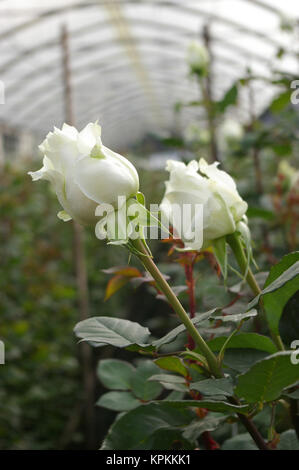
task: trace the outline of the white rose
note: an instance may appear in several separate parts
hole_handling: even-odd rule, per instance
[[[231,119],[226,119],[220,127],[218,134],[219,134],[219,137],[228,142],[236,142],[241,140],[243,136],[244,133],[243,128],[239,122],[235,120]]]
[[[73,219],[84,225],[96,223],[95,211],[97,206],[102,203],[110,204],[116,207],[119,195],[128,198],[135,195],[139,188],[139,179],[136,169],[127,159],[104,146],[101,140],[101,127],[96,123],[89,123],[80,133],[72,126],[64,124],[61,130],[54,127],[54,132],[50,132],[39,148],[44,155],[43,166],[39,171],[29,173],[34,181],[41,179],[45,179],[51,182],[64,211],[59,212],[58,217],[65,221]]]
[[[209,55],[207,50],[199,41],[195,40],[189,44],[187,51],[187,62],[191,69],[192,73],[198,73],[202,75],[206,73],[209,62]]]
[[[186,248],[196,250],[207,247],[213,240],[232,233],[236,231],[236,225],[243,217],[247,209],[247,203],[239,196],[234,180],[225,172],[218,169],[218,163],[214,163],[209,166],[203,158],[198,162],[192,161],[187,165],[181,162],[169,160],[166,168],[170,173],[169,181],[166,182],[166,191],[161,206],[162,213],[173,226],[175,221],[172,204],[177,204],[182,208],[183,204],[190,204],[193,208],[197,204],[202,204],[203,210],[203,243],[189,241],[183,238]],[[189,221],[190,227],[190,232],[194,231],[195,223],[193,211],[193,218]]]

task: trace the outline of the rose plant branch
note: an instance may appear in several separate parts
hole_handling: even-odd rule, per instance
[[[223,376],[216,357],[210,349],[196,328],[182,305],[174,293],[149,254],[142,240],[137,239],[131,241],[134,247],[140,254],[139,259],[158,285],[158,287],[164,294],[178,316],[197,345],[199,349],[208,362],[211,374],[218,378]]]
[[[142,240],[137,239],[131,241],[136,251],[140,253],[139,258],[142,263],[156,282],[159,288],[164,294],[186,328],[190,335],[194,340],[202,354],[206,359],[210,369],[210,373],[216,378],[223,378],[224,376],[218,360],[198,331],[190,319],[184,308],[176,296],[149,254]],[[254,424],[247,416],[237,413],[238,417],[249,433],[260,450],[269,450],[269,448]],[[239,401],[236,398],[232,397],[228,400],[233,404],[240,405]]]
[[[195,317],[196,309],[195,286],[194,271],[194,267],[198,253],[191,251],[181,255],[184,266],[186,280],[188,288],[189,306],[189,313],[191,319]],[[206,431],[202,433],[202,438],[205,444],[206,450],[214,450],[219,448],[219,444],[215,441],[211,435],[210,431]],[[188,338],[188,349],[192,350],[196,347],[193,339],[189,333]],[[198,398],[202,400],[202,394],[198,391]]]
[[[254,295],[256,296],[260,294],[261,290],[253,274],[251,269],[248,265],[248,262],[240,239],[238,235],[235,233],[227,236],[227,241],[231,248],[238,263],[241,270],[242,274],[246,276],[245,278]],[[280,335],[276,334],[271,331],[271,335],[279,351],[280,350],[284,350],[284,346]]]

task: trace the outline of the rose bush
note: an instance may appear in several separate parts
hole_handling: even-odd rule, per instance
[[[58,213],[58,217],[65,221],[72,219],[84,225],[96,224],[95,210],[97,206],[102,203],[110,204],[116,208],[119,195],[128,198],[135,195],[139,188],[139,179],[136,169],[127,159],[104,146],[101,140],[101,127],[96,123],[89,123],[80,133],[72,126],[64,124],[61,130],[54,127],[54,132],[50,132],[39,148],[44,155],[43,166],[39,171],[29,173],[34,181],[41,179],[50,181],[64,210]]]

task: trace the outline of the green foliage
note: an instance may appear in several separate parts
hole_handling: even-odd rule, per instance
[[[219,427],[227,418],[226,416],[222,416],[218,413],[210,412],[207,416],[202,419],[197,419],[193,421],[189,425],[185,427],[183,435],[186,439],[195,444],[196,444],[197,440],[203,432],[209,431],[213,431]]]
[[[128,320],[105,317],[92,317],[77,324],[74,330],[77,336],[88,342],[94,343],[98,346],[102,346],[106,344],[121,348],[125,348],[129,346],[137,346],[144,347],[148,346],[148,341],[150,334],[148,328],[143,327],[137,323]]]
[[[114,391],[106,393],[100,397],[96,404],[99,406],[116,411],[127,411],[135,408],[141,404],[155,398],[160,395],[162,388],[160,384],[148,380],[160,369],[151,361],[147,360],[140,360],[136,367],[125,361],[113,359],[105,359],[99,362],[97,371],[100,380],[105,387]]]
[[[280,318],[279,325],[279,329],[283,342],[288,345],[291,345],[291,343],[299,338],[299,317],[298,313],[299,297],[299,289],[288,301],[283,308],[283,312]]]
[[[120,348],[126,348],[132,351],[138,351],[151,352],[158,349],[164,345],[173,342],[181,333],[185,332],[186,328],[183,324],[177,327],[158,340],[151,340],[150,337],[151,334],[148,328],[146,328],[135,322],[127,320],[101,316],[103,317],[93,317],[78,323],[74,330],[75,334],[84,341],[88,341],[93,345],[98,347],[108,344]],[[206,319],[210,318],[217,309],[199,314],[192,320],[195,325],[202,323]]]
[[[255,306],[258,302],[261,296],[271,293],[271,294],[266,301],[267,307],[264,307],[269,310],[269,303],[275,299],[281,298],[282,305],[284,306],[287,301],[298,289],[299,261],[298,262],[299,252],[295,252],[285,256],[283,260],[271,269],[270,273],[266,281],[264,288],[258,296],[250,302],[248,308]],[[268,319],[272,328],[273,328],[276,333],[280,316],[282,312],[280,310],[278,314],[278,319],[274,318],[273,320],[269,314]],[[276,310],[276,305],[272,308],[272,312]],[[273,293],[279,289],[279,291],[275,294]]]
[[[177,373],[185,377],[188,375],[188,371],[184,364],[182,360],[177,357],[173,356],[169,356],[167,357],[163,357],[159,358],[154,361],[156,365],[162,369],[164,369],[168,371]]]
[[[74,414],[81,398],[80,371],[76,356],[76,347],[69,334],[78,318],[76,303],[76,289],[72,266],[71,249],[71,227],[58,221],[57,217],[58,205],[48,188],[37,185],[33,188],[29,176],[6,167],[5,174],[1,177],[0,190],[1,222],[0,227],[1,244],[0,307],[1,315],[0,338],[5,344],[6,364],[1,366],[0,391],[1,406],[0,433],[1,449],[54,449],[63,445],[66,424],[70,418]],[[76,442],[71,438],[73,445],[83,445],[84,438],[80,424],[76,431]],[[58,232],[56,226],[60,223],[62,227]]]
[[[291,352],[279,352],[255,363],[248,371],[243,374],[238,376],[238,383],[235,392],[239,397],[243,398],[249,403],[265,402],[277,400],[280,396],[284,388],[285,388],[295,383],[299,378],[299,364],[293,364],[291,360]]]
[[[129,390],[132,377],[136,371],[135,367],[125,361],[114,359],[105,359],[100,361],[98,366],[97,373],[99,378],[105,387],[114,390]]]
[[[139,363],[136,372],[133,376],[131,382],[132,390],[135,396],[137,396],[140,400],[145,401],[152,400],[161,394],[162,388],[159,384],[149,381],[149,379],[153,374],[157,373],[159,369],[151,360],[146,360]]]
[[[194,412],[187,408],[181,408],[177,409],[172,406],[170,402],[159,402],[141,406],[134,410],[120,416],[112,425],[101,447],[101,450],[137,450],[160,449],[172,449],[175,441],[179,440],[181,444],[180,448],[190,448],[182,435],[184,427],[194,419]],[[162,430],[164,432],[163,447],[160,438]]]
[[[196,408],[200,408],[210,410],[215,412],[228,413],[233,413],[235,412],[243,414],[247,414],[249,410],[249,405],[236,405],[226,402],[219,400],[210,400],[188,400],[168,401],[164,400],[162,404],[168,404],[171,408],[175,409]]]
[[[128,411],[137,408],[141,403],[139,399],[135,398],[133,394],[129,392],[121,391],[112,391],[102,395],[96,403],[97,406],[103,407],[117,412],[122,411]]]
[[[85,448],[87,439],[81,410],[84,403],[82,369],[78,361],[78,346],[72,334],[73,326],[79,319],[76,282],[74,273],[72,224],[60,222],[56,215],[60,208],[55,196],[47,183],[33,184],[24,167],[17,169],[6,167],[0,182],[0,208],[1,212],[0,239],[1,274],[0,279],[0,309],[1,315],[0,338],[5,344],[5,365],[1,365],[0,390],[1,405],[0,416],[0,449],[35,450],[67,448],[72,449]],[[89,278],[91,314],[95,314],[98,304],[104,297],[106,278],[99,268],[127,262],[127,254],[114,250],[102,250],[92,231],[86,231],[85,238]],[[102,305],[101,312],[107,315],[114,309],[124,304],[124,294],[116,300],[112,299],[110,306]],[[97,434],[101,436],[110,421],[104,415],[97,428]]]
[[[256,450],[256,447],[249,435],[246,433],[242,434],[240,434],[233,437],[225,441],[222,447],[222,450]]]
[[[264,291],[271,286],[279,286],[276,291],[269,294],[263,295],[263,300],[266,313],[269,323],[269,325],[273,332],[278,333],[279,331],[279,322],[285,306],[288,301],[299,289],[299,252],[291,253],[282,258],[282,260],[272,268],[266,281]],[[278,283],[278,281],[283,279],[284,283]]]
[[[299,441],[294,430],[290,429],[282,433],[280,437],[280,440],[277,447],[278,450],[299,450]]]
[[[274,113],[278,113],[282,111],[285,107],[289,106],[289,105],[291,101],[291,94],[292,90],[287,90],[283,92],[280,95],[274,99],[270,107],[271,111]]]
[[[217,102],[215,107],[217,112],[220,113],[224,113],[229,106],[233,106],[237,104],[238,96],[238,89],[237,84],[233,84],[233,86],[227,91],[222,99],[218,102]]]
[[[198,391],[202,394],[206,395],[210,395],[233,396],[233,385],[231,379],[227,377],[228,378],[214,379],[208,379],[197,382],[193,382],[190,386],[191,389]]]
[[[255,349],[267,352],[271,354],[276,352],[276,348],[274,344],[271,339],[266,336],[261,335],[256,333],[239,333],[232,337],[227,346],[227,348],[231,349],[238,348]],[[215,338],[208,342],[210,348],[214,351],[220,351],[225,342],[228,337],[219,337]]]

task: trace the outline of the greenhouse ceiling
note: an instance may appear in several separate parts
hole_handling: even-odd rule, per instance
[[[70,79],[75,123],[80,128],[90,121],[98,119],[102,126],[106,143],[118,147],[132,144],[149,132],[164,134],[201,116],[196,108],[183,108],[179,116],[174,111],[176,102],[186,102],[198,99],[198,86],[188,75],[185,50],[192,39],[202,40],[204,26],[208,27],[213,57],[213,88],[216,99],[221,97],[235,80],[246,75],[249,67],[254,75],[269,76],[274,68],[295,74],[299,71],[297,40],[281,28],[282,22],[295,21],[299,16],[299,3],[292,0],[179,0],[166,1],[150,0],[98,0],[90,1],[60,0],[0,0],[0,77],[5,89],[5,103],[0,106],[0,121],[12,127],[31,130],[39,136],[65,121],[65,85],[63,77],[63,62],[62,29],[67,30],[70,67]],[[273,95],[272,86],[266,87],[257,80],[254,85],[256,112],[262,112]],[[248,116],[248,98],[244,92],[238,111],[238,118],[245,122]],[[281,59],[275,58],[280,47],[287,51]]]

